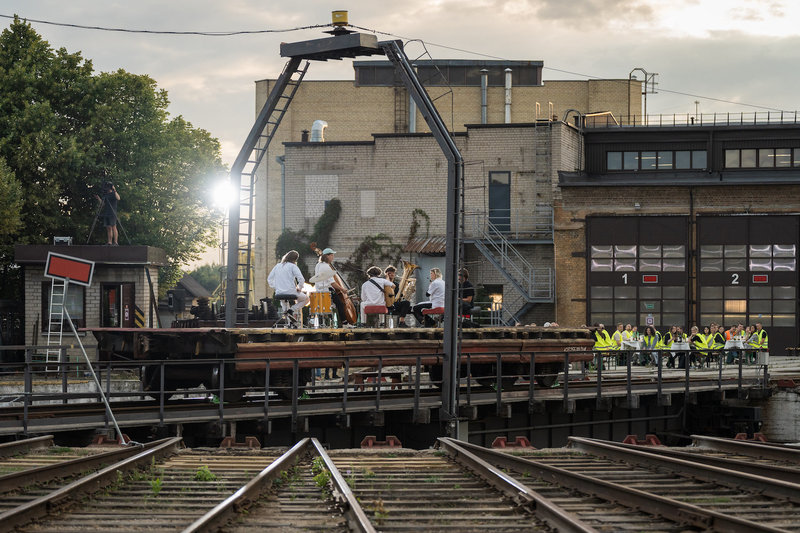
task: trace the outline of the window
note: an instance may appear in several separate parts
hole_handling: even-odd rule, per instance
[[[86,327],[84,310],[85,308],[85,287],[73,284],[69,284],[65,300],[65,308],[76,327]],[[42,282],[42,295],[41,308],[42,324],[41,331],[46,335],[48,330],[50,311],[50,302],[51,282]],[[71,331],[66,320],[66,315],[65,313],[63,330],[66,334]]]
[[[607,170],[622,170],[622,152],[607,152]]]
[[[796,246],[779,244],[749,245],[728,245],[701,245],[700,250],[700,272],[724,272],[761,271],[797,271]]]
[[[800,167],[800,148],[761,148],[757,149],[725,149],[725,168],[781,168]]]
[[[684,245],[592,245],[590,251],[590,270],[597,272],[608,272],[615,271],[619,272],[634,271],[645,272],[686,271],[686,251]]]
[[[101,286],[101,298],[100,321],[102,327],[134,327],[135,319],[134,283],[103,283]]]
[[[703,286],[700,291],[700,303],[701,309],[700,322],[704,325],[714,322],[728,326],[738,323],[749,324],[760,322],[765,326],[781,326],[794,327],[796,322],[796,288],[792,286],[765,286],[737,287]]]
[[[607,151],[607,169],[612,170],[647,171],[681,169],[707,169],[707,150],[684,150],[682,151],[627,151],[623,152],[615,151]]]
[[[682,286],[638,286],[592,286],[590,294],[591,316],[590,323],[604,323],[610,332],[614,332],[616,323],[644,326],[651,316],[657,328],[675,325],[685,325],[686,317],[686,288]]]

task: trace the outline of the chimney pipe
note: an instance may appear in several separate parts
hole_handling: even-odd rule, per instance
[[[301,142],[308,142],[309,140],[309,130],[305,130],[305,129],[301,131]]]
[[[506,68],[505,71],[505,123],[511,123],[511,99],[512,77],[512,71],[510,68]]]
[[[328,124],[326,121],[320,120],[315,120],[312,126],[311,135],[311,142],[324,142],[324,131]]]
[[[409,103],[408,110],[409,114],[408,119],[408,133],[416,133],[416,128],[417,108],[416,103],[409,91]],[[415,73],[417,73],[417,65],[412,63],[412,67]]]
[[[487,124],[487,112],[488,108],[487,99],[488,77],[488,69],[481,69],[481,124]]]

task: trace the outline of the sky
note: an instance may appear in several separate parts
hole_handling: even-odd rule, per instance
[[[332,10],[347,9],[351,24],[379,32],[379,38],[421,39],[432,58],[543,60],[545,80],[628,77],[635,68],[657,74],[655,92],[647,95],[647,114],[797,111],[800,69],[800,3],[795,0],[533,0],[409,0],[395,3],[358,0],[276,2],[272,0],[125,0],[0,0],[0,15],[24,17],[55,48],[63,47],[91,59],[96,71],[124,70],[151,76],[169,95],[171,116],[179,115],[221,140],[223,161],[231,165],[253,122],[255,80],[278,77],[285,62],[279,55],[279,43],[324,37],[320,28],[286,32],[219,37],[111,32],[50,25],[31,20],[140,30],[213,32],[255,30],[282,30],[330,23]],[[351,60],[312,64],[306,79],[353,79]],[[422,45],[414,41],[407,46],[407,53],[413,60],[424,52]],[[11,20],[0,18],[0,27],[7,28]]]

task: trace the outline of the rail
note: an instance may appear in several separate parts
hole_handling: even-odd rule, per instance
[[[478,211],[466,211],[464,215],[465,239],[481,238],[487,232],[491,224],[509,240],[532,240],[547,243],[553,243],[553,231],[554,225],[553,210],[551,206],[537,206],[534,210],[526,209],[510,209],[504,210],[492,209],[488,212],[484,210]]]
[[[280,357],[254,357],[243,360],[216,358],[197,360],[118,360],[93,363],[112,404],[126,408],[118,412],[122,427],[180,422],[187,417],[194,421],[290,418],[295,429],[300,418],[316,414],[341,414],[344,420],[351,413],[403,408],[413,412],[414,420],[427,418],[424,414],[440,407],[439,388],[443,380],[442,353],[405,353],[335,357],[312,356]],[[600,361],[610,364],[610,353],[506,351],[461,353],[458,363],[458,401],[461,406],[496,405],[498,413],[508,401],[527,402],[531,408],[543,401],[562,402],[569,413],[576,399],[607,402],[609,398],[625,396],[629,406],[637,406],[638,395],[657,393],[659,404],[665,394],[690,395],[695,388],[737,391],[738,396],[745,397],[748,389],[768,387],[767,365],[725,365],[720,357],[719,368],[666,370],[661,365],[641,377],[635,376],[629,363],[609,376]],[[0,434],[26,434],[68,430],[78,424],[85,428],[110,429],[105,409],[89,410],[100,398],[92,383],[75,377],[86,363],[61,361],[56,372],[44,372],[43,363],[28,361],[5,364],[0,381],[22,383],[5,398],[5,408],[0,419]],[[256,366],[248,374],[260,383],[247,385],[232,380],[237,362]],[[185,388],[174,376],[207,376],[206,387]],[[342,369],[348,380],[325,380],[320,377],[324,368]],[[587,374],[585,365],[593,360],[597,366],[594,382],[584,380]]]
[[[618,121],[612,116],[582,117],[584,128],[591,129],[616,128],[661,127],[734,126],[769,125],[796,125],[800,123],[797,111],[765,111],[767,112],[737,113],[694,113],[620,116]]]

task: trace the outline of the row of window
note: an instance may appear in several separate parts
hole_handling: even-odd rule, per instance
[[[704,272],[713,272],[760,271],[796,271],[796,246],[792,244],[781,244],[745,245],[738,244],[734,245],[700,245],[700,270]]]
[[[614,170],[645,171],[660,170],[689,169],[707,169],[707,150],[687,150],[665,151],[607,151],[607,170]]]
[[[777,168],[800,167],[800,148],[768,148],[764,149],[725,149],[725,168]]]
[[[676,324],[684,324],[686,319],[686,287],[680,286],[592,286],[590,291],[591,323],[602,323],[612,329],[615,324],[620,323],[644,326],[650,320],[657,326]]]
[[[639,171],[704,169],[708,168],[707,155],[707,150],[685,150],[665,151],[607,151],[607,170]],[[768,148],[756,149],[725,149],[725,168],[783,168],[800,167],[800,148]]]
[[[749,287],[737,286],[705,286],[700,288],[700,305],[701,311],[700,320],[702,324],[708,324],[712,322],[728,325],[734,324],[739,322],[749,324],[760,322],[765,326],[795,326],[796,320],[796,299],[797,291],[795,286],[753,286]]]
[[[647,272],[670,271],[686,271],[686,247],[682,245],[593,245],[590,249],[590,270],[597,272],[626,271],[643,271]]]

